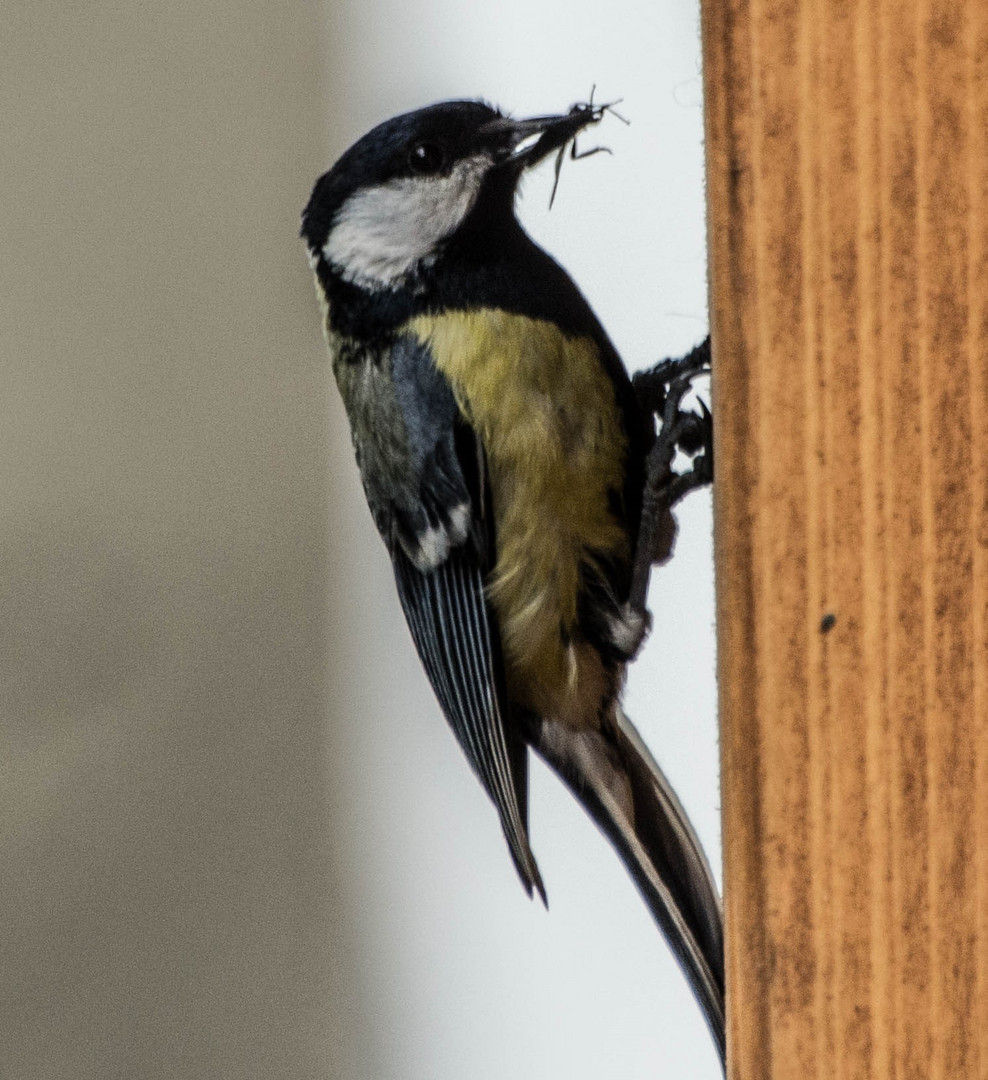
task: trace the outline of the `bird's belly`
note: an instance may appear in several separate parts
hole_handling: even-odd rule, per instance
[[[621,560],[629,558],[629,537],[612,509],[623,487],[627,444],[614,390],[592,338],[567,336],[551,323],[494,310],[453,313],[417,318],[407,328],[429,346],[437,366],[450,381],[463,414],[482,438],[490,480],[496,533],[496,562],[488,583],[489,598],[497,614],[503,642],[509,693],[513,701],[539,714],[561,718],[597,707],[608,680],[599,655],[582,637],[579,626],[580,596],[586,568],[597,557]]]

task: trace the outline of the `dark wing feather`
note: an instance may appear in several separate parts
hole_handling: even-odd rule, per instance
[[[490,616],[485,600],[481,570],[468,545],[454,550],[433,572],[421,573],[400,548],[394,554],[395,575],[400,600],[421,660],[441,706],[465,754],[497,808],[512,856],[527,893],[534,887],[545,901],[544,888],[528,840],[525,810],[527,778],[527,758],[508,748],[513,745],[505,724],[505,712]]]
[[[396,339],[383,359],[359,356],[353,369],[337,364],[337,377],[356,434],[362,479],[372,512],[391,554],[401,603],[420,657],[442,709],[466,755],[496,807],[511,853],[527,891],[536,888],[544,900],[544,889],[527,838],[527,750],[517,734],[508,731],[499,636],[484,595],[483,578],[493,548],[483,452],[476,435],[463,420],[449,384],[435,366],[427,345],[404,335]]]

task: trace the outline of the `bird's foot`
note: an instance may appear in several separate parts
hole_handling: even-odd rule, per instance
[[[657,425],[655,440],[647,457],[641,521],[637,542],[629,604],[632,610],[645,616],[647,591],[651,567],[668,561],[674,549],[677,527],[672,509],[691,491],[711,483],[713,476],[713,434],[711,413],[704,401],[699,400],[699,411],[683,410],[682,403],[695,378],[710,372],[710,341],[709,337],[683,358],[666,360],[633,377],[633,387],[643,412],[655,418]],[[678,451],[691,458],[691,468],[682,474],[674,471],[672,465]]]

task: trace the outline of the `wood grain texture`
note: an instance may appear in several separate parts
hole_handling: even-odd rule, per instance
[[[717,477],[715,497],[731,1076],[745,1080],[773,1078],[988,1078],[988,4],[983,0],[703,0]]]

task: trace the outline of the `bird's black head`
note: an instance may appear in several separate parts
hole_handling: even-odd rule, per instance
[[[515,121],[479,101],[452,101],[431,106],[387,120],[355,143],[317,183],[303,215],[301,233],[314,266],[323,265],[331,272],[352,282],[376,288],[397,286],[437,259],[452,236],[480,218],[492,226],[512,224],[514,195],[520,175],[528,167],[570,142],[580,129],[601,119],[602,108],[576,105],[568,114]]]

